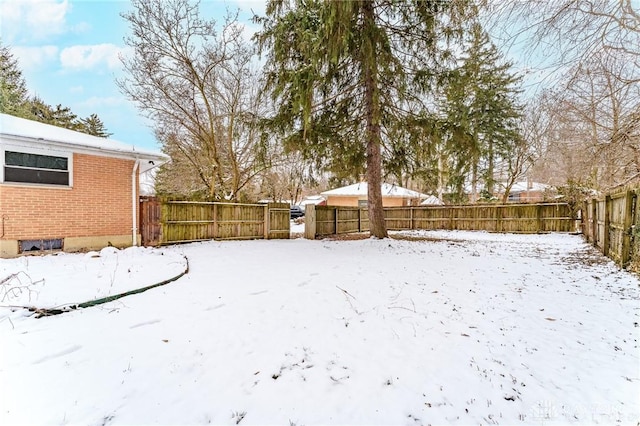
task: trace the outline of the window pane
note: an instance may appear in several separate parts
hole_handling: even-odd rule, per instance
[[[6,151],[5,154],[5,164],[8,166],[15,166],[39,168],[57,170],[68,170],[68,159],[65,157],[50,156],[16,152]]]
[[[62,249],[63,245],[63,239],[49,239],[45,240],[19,240],[19,250],[21,253],[29,251],[54,250],[58,249]]]
[[[4,167],[4,181],[7,182],[35,183],[46,184],[65,185],[69,185],[69,171],[53,171],[17,168],[11,167]]]

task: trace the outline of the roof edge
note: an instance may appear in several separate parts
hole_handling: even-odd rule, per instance
[[[170,160],[169,156],[163,153],[146,150],[136,150],[133,146],[131,150],[114,148],[98,147],[87,144],[73,143],[46,138],[38,138],[2,132],[0,130],[0,138],[5,140],[7,143],[24,144],[28,147],[34,147],[42,149],[42,143],[45,142],[49,145],[56,148],[69,150],[76,152],[91,154],[100,154],[110,156],[124,157],[134,159],[145,159],[166,162]]]

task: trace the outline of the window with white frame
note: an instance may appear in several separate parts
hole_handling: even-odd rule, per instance
[[[7,149],[3,153],[3,181],[9,183],[22,183],[52,185],[70,186],[71,181],[70,170],[71,156],[64,154],[43,154],[32,152],[24,152]]]

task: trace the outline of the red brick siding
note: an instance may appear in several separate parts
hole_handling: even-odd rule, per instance
[[[117,235],[131,234],[132,229],[132,210],[131,177],[134,161],[81,154],[73,154],[73,188],[40,187],[36,186],[0,185],[0,215],[4,217],[4,239],[30,239]]]

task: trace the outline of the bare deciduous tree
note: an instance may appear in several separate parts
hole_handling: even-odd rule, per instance
[[[218,31],[215,21],[200,19],[198,4],[185,0],[133,0],[133,10],[122,15],[131,27],[131,35],[125,39],[134,52],[133,56],[121,58],[127,75],[118,82],[120,88],[154,124],[157,137],[174,162],[159,175],[161,189],[171,192],[198,194],[210,199],[238,199],[241,191],[261,170],[257,162],[260,137],[254,125],[260,112],[256,86],[258,75],[252,64],[253,48],[244,41],[241,26],[234,15],[229,15]]]
[[[556,1],[540,0],[523,1],[513,0],[502,2],[490,2],[495,32],[511,43],[526,40],[531,60],[551,59],[546,65],[565,68],[587,63],[596,55],[623,58],[632,63],[636,70],[640,68],[640,12],[638,3],[633,0],[560,0]],[[640,79],[637,71],[632,75],[618,76],[627,84],[637,83]]]
[[[545,70],[547,88],[550,82],[558,89],[554,91],[545,90],[540,105],[548,115],[549,126],[542,137],[545,152],[536,168],[536,174],[546,174],[557,183],[559,178],[606,190],[626,180],[640,169],[637,153],[639,149],[637,137],[633,137],[634,119],[640,112],[640,5],[632,0],[603,1],[597,0],[531,0],[526,2],[514,1],[490,3],[493,8],[494,32],[502,35],[507,43],[526,42],[530,67]]]
[[[543,146],[542,165],[538,165],[537,170],[546,169],[546,173],[555,174],[555,184],[571,181],[604,190],[611,189],[640,171],[637,153],[640,149],[640,142],[634,132],[634,118],[640,109],[640,87],[636,84],[628,84],[615,76],[625,74],[628,63],[605,55],[593,57],[588,63],[580,65],[578,69],[571,73],[572,77],[558,91],[545,93],[539,105],[540,111],[547,114],[547,131],[539,136]]]

